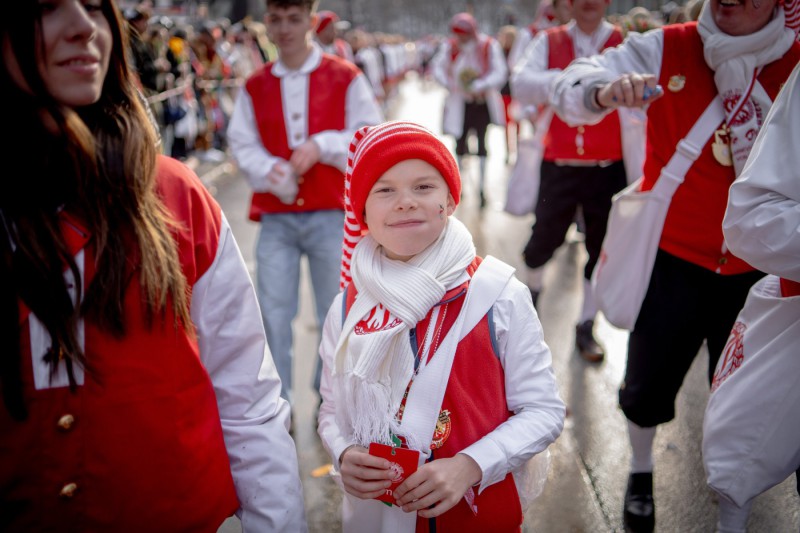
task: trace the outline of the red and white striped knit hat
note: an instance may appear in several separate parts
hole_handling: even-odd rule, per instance
[[[317,13],[317,24],[315,30],[316,34],[320,34],[329,24],[338,22],[340,20],[337,14],[331,11],[322,10]]]
[[[453,16],[450,22],[450,31],[455,34],[471,35],[473,36],[477,34],[477,22],[471,14],[464,12],[463,13],[459,13]]]
[[[393,121],[374,126],[363,127],[356,132],[349,146],[345,184],[345,214],[342,268],[340,278],[340,288],[344,288],[351,282],[350,267],[353,251],[355,247],[367,230],[364,220],[364,210],[367,197],[374,184],[385,172],[402,161],[416,159],[422,160],[433,166],[441,174],[448,186],[456,205],[460,200],[461,180],[457,164],[449,149],[430,131],[415,123],[403,121]]]
[[[797,34],[800,32],[800,0],[779,0],[779,4],[783,6],[785,14],[785,26],[793,30],[800,40],[800,35]]]

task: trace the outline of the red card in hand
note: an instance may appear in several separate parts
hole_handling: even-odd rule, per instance
[[[369,447],[369,454],[386,459],[392,463],[390,469],[394,475],[391,486],[387,488],[384,494],[376,499],[389,504],[396,504],[393,492],[405,479],[416,471],[418,466],[420,451],[412,450],[375,443],[371,443]]]

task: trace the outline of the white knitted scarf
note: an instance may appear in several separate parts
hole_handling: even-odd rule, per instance
[[[368,446],[372,441],[391,445],[391,434],[400,434],[396,416],[406,389],[414,373],[414,360],[409,333],[443,297],[448,287],[462,275],[475,258],[475,248],[470,233],[460,221],[450,217],[439,239],[422,252],[406,262],[389,259],[383,254],[381,246],[369,235],[363,237],[354,250],[351,269],[353,282],[358,291],[356,299],[346,316],[336,348],[333,373],[338,420],[341,428],[352,428],[352,437],[359,445]],[[426,445],[413,436],[405,435],[410,446],[418,448]]]
[[[730,135],[731,154],[736,175],[741,171],[771,104],[771,100],[764,90],[754,84],[760,68],[782,57],[790,49],[795,37],[794,32],[785,26],[785,17],[783,8],[777,8],[772,20],[757,32],[741,36],[732,36],[722,32],[714,22],[710,7],[707,2],[699,16],[698,31],[704,43],[704,54],[706,62],[715,73],[715,83],[724,103]]]

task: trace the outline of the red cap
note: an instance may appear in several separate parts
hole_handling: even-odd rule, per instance
[[[318,34],[322,32],[329,24],[339,22],[339,17],[333,12],[324,10],[317,13],[317,25],[314,31]]]
[[[474,18],[471,14],[465,12],[463,13],[459,13],[453,16],[450,23],[450,29],[452,33],[467,35],[477,35],[477,24]]]

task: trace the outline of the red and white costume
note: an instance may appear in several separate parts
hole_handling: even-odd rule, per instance
[[[621,43],[622,35],[619,29],[604,20],[591,35],[584,34],[572,20],[567,24],[539,32],[533,40],[512,74],[511,85],[513,97],[528,109],[543,109],[549,106],[556,78],[574,59],[590,57]],[[571,127],[556,115],[547,123],[547,114],[540,112],[541,119],[537,127],[550,128],[543,140],[545,149],[544,160],[587,160],[603,161],[625,159],[629,182],[641,176],[641,166],[644,159],[643,131],[643,120],[634,116],[634,111],[621,110],[610,114],[599,124]]]
[[[477,515],[473,515],[463,499],[453,508],[436,519],[436,531],[520,531],[522,512],[511,472],[519,468],[534,455],[543,451],[557,438],[563,428],[564,406],[558,395],[549,349],[544,342],[542,329],[531,303],[528,288],[513,278],[493,306],[493,310],[458,345],[442,406],[450,414],[443,440],[433,452],[433,460],[461,453],[471,456],[481,468],[482,480],[476,491]],[[347,309],[344,294],[351,298],[352,287],[334,300],[325,323],[320,351],[324,364],[321,391],[324,400],[319,415],[319,434],[335,465],[345,449],[354,443],[349,430],[337,425],[336,410],[347,407],[335,405],[331,372],[336,345],[341,333],[343,315]],[[434,327],[442,339],[446,335],[461,310],[470,277],[477,265],[477,260],[449,289],[442,300],[415,328],[416,352],[420,352],[435,309],[441,309]],[[373,500],[361,500],[344,493],[343,531],[378,531],[383,503]],[[428,531],[429,521],[417,518],[416,531]]]
[[[337,56],[350,62],[354,62],[354,54],[351,46],[344,40],[340,38],[336,38],[330,45],[326,45],[319,43],[323,52],[328,54]]]
[[[362,126],[382,122],[383,118],[368,81],[354,65],[339,58],[322,53],[318,45],[312,43],[313,49],[302,66],[296,70],[290,70],[280,60],[266,65],[249,78],[238,96],[227,133],[228,139],[239,166],[249,181],[254,193],[250,214],[251,220],[259,220],[262,213],[293,212],[343,208],[343,181],[348,145],[356,129]],[[299,179],[299,192],[293,204],[283,204],[271,191],[267,176],[275,163],[288,160],[293,149],[302,144],[312,138],[321,150],[320,162]]]
[[[476,38],[465,44],[459,46],[454,39],[447,40],[439,49],[431,64],[433,78],[449,91],[444,110],[444,132],[457,138],[461,137],[464,125],[464,110],[465,102],[471,100],[460,80],[461,72],[470,71],[477,73],[477,78],[471,83],[471,92],[476,93],[484,93],[492,124],[505,125],[505,114],[502,99],[499,91],[506,82],[508,72],[505,59],[500,44],[492,37],[482,34],[477,34]]]
[[[588,88],[614,79],[620,74],[630,72],[647,73],[657,76],[666,94],[648,107],[647,152],[642,189],[649,190],[658,178],[661,169],[673,154],[677,144],[687,133],[702,112],[717,94],[713,71],[703,62],[695,59],[703,56],[703,45],[695,22],[669,26],[642,34],[630,34],[623,47],[608,51],[602,55],[577,61],[555,84],[552,101],[558,112],[566,121],[576,123],[594,123],[608,112],[592,109],[584,103]],[[726,208],[729,188],[735,177],[733,167],[719,164],[712,154],[713,135],[691,168],[672,199],[660,243],[660,248],[677,257],[720,274],[735,274],[753,270],[746,262],[729,253],[722,234],[722,219]],[[764,67],[758,76],[758,80],[770,99],[774,99],[783,83],[800,57],[800,44],[795,43],[782,58]],[[682,91],[691,82],[691,97],[687,98]]]
[[[301,531],[306,529],[295,447],[288,433],[289,406],[279,397],[280,383],[267,348],[253,287],[229,227],[219,207],[189,169],[163,156],[158,162],[158,190],[168,211],[178,223],[175,233],[181,265],[191,290],[191,316],[196,336],[175,326],[170,302],[152,327],[146,327],[139,276],[133,271],[123,300],[126,335],[118,339],[82,319],[78,326],[89,369],[74,368],[78,388],[71,393],[63,363],[51,380],[42,356],[51,343],[43,324],[20,303],[20,323],[24,395],[30,416],[23,422],[14,421],[0,409],[0,498],[3,502],[0,528],[6,531],[146,531],[154,528],[172,531],[214,531],[234,512],[240,515],[244,531]],[[63,212],[61,219],[63,233],[87,286],[94,274],[94,247],[80,220]]]

